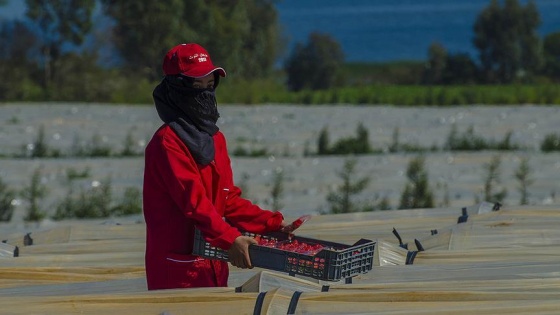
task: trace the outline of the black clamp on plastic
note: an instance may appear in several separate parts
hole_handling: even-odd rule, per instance
[[[267,291],[263,292],[261,292],[257,297],[254,310],[253,315],[260,315],[261,313],[264,300]]]
[[[24,246],[28,246],[33,245],[33,240],[30,235],[32,233],[27,233],[24,237],[23,244],[24,242]]]
[[[425,250],[422,245],[418,239],[415,239],[414,241],[417,249],[419,250],[415,251],[408,251],[405,263],[407,264],[405,265],[412,265],[418,253]]]
[[[408,244],[403,244],[402,239],[399,234],[395,228],[393,228],[393,233],[397,238],[399,242],[399,245],[401,248],[408,249]]]
[[[302,293],[301,291],[295,291],[293,294],[289,304],[287,313],[288,315],[292,314],[296,314],[295,313],[299,299]]]
[[[422,245],[418,239],[415,239],[414,241],[418,251],[421,252],[419,251],[424,251],[424,249]]]
[[[415,258],[418,252],[419,251],[408,251],[406,259],[406,265],[412,265]]]
[[[458,224],[467,222],[468,218],[468,214],[467,209],[468,208],[464,207],[462,209],[462,215],[458,217],[458,218],[457,222]]]

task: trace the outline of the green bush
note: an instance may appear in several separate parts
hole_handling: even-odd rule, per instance
[[[107,217],[111,214],[111,210],[110,206],[112,201],[112,197],[111,180],[108,178],[100,183],[99,185],[86,190],[86,189],[81,188],[79,192],[75,193],[71,183],[67,197],[57,206],[55,215],[53,217],[54,220],[60,220],[68,218],[100,218]]]
[[[66,174],[68,182],[70,182],[77,179],[82,179],[90,177],[90,168],[88,167],[81,171],[78,171],[73,168],[71,168],[67,169]]]
[[[135,187],[127,187],[123,195],[121,203],[120,203],[111,209],[111,215],[120,216],[124,216],[133,214],[137,214],[142,212],[142,198],[141,193],[139,189]]]
[[[25,215],[24,219],[25,221],[32,222],[36,222],[41,221],[45,217],[45,213],[42,206],[42,200],[46,197],[47,193],[47,189],[45,185],[41,181],[41,173],[40,169],[36,169],[32,175],[29,186],[25,187],[21,192],[21,195],[25,201],[26,200],[28,204],[26,217]]]
[[[237,146],[234,150],[232,154],[233,156],[240,157],[258,157],[267,156],[268,154],[267,149],[265,148],[258,149],[252,148],[248,149],[242,146]]]
[[[366,154],[374,152],[369,142],[369,134],[367,128],[360,122],[356,129],[356,136],[339,139],[331,146],[329,144],[328,127],[324,127],[321,132],[317,141],[317,155],[333,155],[356,154]]]
[[[547,134],[541,143],[541,151],[545,152],[560,151],[560,134]]]
[[[136,147],[136,144],[134,140],[132,131],[129,131],[126,136],[123,143],[123,148],[120,153],[119,156],[124,157],[128,157],[142,155],[142,153],[137,151],[135,147]]]
[[[134,187],[127,187],[124,193],[121,202],[115,204],[113,199],[111,179],[107,178],[95,186],[88,189],[81,188],[78,192],[74,191],[75,182],[70,182],[68,192],[66,196],[57,206],[55,215],[53,217],[54,220],[59,220],[71,218],[76,218],[80,219],[87,218],[104,218],[112,216],[121,216],[140,213],[142,209],[141,204],[141,191]]]
[[[371,178],[366,176],[361,178],[357,178],[356,173],[356,167],[357,161],[354,159],[350,159],[345,161],[343,169],[338,172],[338,177],[342,180],[342,184],[337,191],[331,191],[327,196],[327,201],[330,206],[330,213],[334,214],[341,213],[346,213],[366,211],[370,211],[375,210],[375,206],[368,204],[364,204],[354,200],[356,196],[360,194],[369,184]],[[384,202],[383,207],[388,206]]]
[[[298,91],[306,89],[317,90],[323,90],[338,86],[343,82],[341,68],[344,62],[344,54],[340,45],[334,38],[327,34],[311,33],[309,36],[306,44],[297,43],[285,62],[284,69],[287,76],[287,85],[290,90],[294,91]]]
[[[417,156],[409,162],[406,174],[408,179],[408,181],[401,195],[399,209],[431,208],[435,207],[434,206],[433,194],[429,185],[428,174],[424,167],[425,158],[422,156]]]
[[[501,184],[500,165],[501,167],[501,157],[498,155],[493,157],[489,163],[484,165],[486,172],[484,179],[484,200],[490,202],[498,202],[502,203],[507,195],[507,189],[505,188],[498,192],[494,192],[495,188]]]
[[[519,205],[525,205],[529,204],[529,187],[535,182],[531,175],[531,169],[529,165],[529,158],[522,158],[518,168],[515,172],[514,176],[518,182],[518,190],[521,195]]]
[[[9,222],[13,216],[14,207],[12,203],[16,196],[16,192],[3,182],[2,178],[0,176],[0,221]]]
[[[455,151],[469,151],[492,150],[499,150],[503,151],[508,150],[518,150],[522,148],[520,146],[511,142],[512,131],[508,132],[501,141],[487,140],[482,137],[475,134],[472,124],[463,134],[460,135],[455,124],[453,124],[445,145],[444,144],[444,149]]]

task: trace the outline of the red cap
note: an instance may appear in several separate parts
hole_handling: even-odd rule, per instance
[[[217,70],[220,76],[225,77],[226,73],[223,68],[214,66],[208,53],[202,46],[194,43],[189,43],[187,44],[179,44],[168,51],[164,58],[162,67],[165,75],[175,75],[182,74],[186,76],[197,78],[206,76]]]

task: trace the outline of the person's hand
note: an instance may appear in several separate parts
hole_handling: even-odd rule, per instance
[[[254,238],[246,236],[238,236],[228,251],[228,255],[230,263],[234,266],[245,269],[248,268],[250,269],[253,268],[250,258],[249,253],[249,245],[256,244],[258,243]]]

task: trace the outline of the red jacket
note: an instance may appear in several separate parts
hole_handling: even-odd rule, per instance
[[[283,218],[281,213],[264,210],[241,197],[241,190],[233,184],[233,176],[224,136],[220,131],[214,136],[215,160],[203,168],[197,165],[186,146],[169,126],[163,125],[154,135],[146,148],[143,193],[143,209],[147,228],[145,261],[148,289],[160,289],[194,287],[226,286],[229,272],[227,262],[205,259],[192,255],[195,225],[213,246],[228,249],[236,238],[241,235],[237,228],[256,233],[260,233],[279,229]]]

